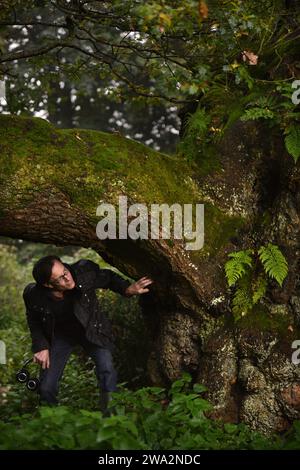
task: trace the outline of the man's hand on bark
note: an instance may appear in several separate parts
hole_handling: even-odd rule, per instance
[[[151,279],[147,277],[143,277],[137,281],[129,286],[124,293],[128,296],[137,295],[149,292],[149,289],[146,287],[154,282],[152,279]]]
[[[43,370],[50,367],[50,363],[49,350],[47,349],[44,350],[42,350],[34,354],[33,361],[35,363],[37,363],[41,365]]]

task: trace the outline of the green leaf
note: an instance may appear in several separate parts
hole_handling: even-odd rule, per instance
[[[233,300],[233,307],[232,309],[235,320],[237,320],[243,316],[251,309],[253,305],[251,296],[249,294],[249,289],[243,286],[243,287],[238,288],[235,293]]]
[[[275,115],[274,114],[270,109],[266,108],[253,107],[253,108],[246,110],[244,114],[241,116],[241,120],[244,121],[252,120],[256,120],[260,118],[269,119],[273,119]]]
[[[225,268],[226,276],[229,286],[234,285],[239,278],[241,278],[246,271],[246,266],[252,267],[252,260],[251,255],[254,251],[249,249],[233,253],[230,253],[228,256],[232,259],[225,263]]]
[[[253,305],[255,304],[265,295],[267,286],[267,280],[264,276],[260,275],[255,281],[253,284],[253,294],[252,299]]]
[[[204,386],[204,385],[197,383],[193,385],[193,388],[194,392],[199,393],[201,393],[207,391],[207,387]]]
[[[289,131],[286,137],[285,138],[285,144],[286,148],[289,153],[294,159],[295,163],[297,163],[297,161],[300,155],[300,128],[295,126],[292,126]]]
[[[265,271],[270,277],[275,279],[281,287],[288,272],[288,264],[284,256],[277,245],[274,245],[270,243],[265,247],[261,247],[258,252],[259,253],[259,257],[264,267]]]

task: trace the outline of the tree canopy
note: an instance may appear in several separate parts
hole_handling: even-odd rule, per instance
[[[54,66],[74,77],[86,73],[116,81],[114,94],[131,93],[150,98],[160,98],[177,103],[188,101],[200,92],[207,92],[210,86],[217,81],[224,86],[233,81],[236,85],[243,81],[249,86],[254,79],[275,80],[286,79],[289,62],[286,57],[282,64],[283,55],[288,51],[290,59],[296,52],[297,40],[299,36],[299,10],[296,2],[279,0],[274,1],[228,0],[206,2],[193,0],[143,2],[134,0],[116,1],[56,1],[29,0],[25,1],[5,2],[1,12],[2,53],[0,62],[2,74],[15,76],[15,61],[25,60],[35,64],[35,73],[43,66]],[[256,64],[249,57],[249,51],[258,56],[258,66],[255,71],[246,66]],[[14,44],[14,33],[21,30],[23,36],[21,44]],[[297,72],[289,70],[289,79],[295,78]],[[149,80],[149,87],[143,85],[143,80]],[[150,85],[152,80],[156,88]]]
[[[0,34],[1,42],[0,73],[7,83],[8,108],[11,112],[26,111],[30,114],[46,107],[53,80],[63,88],[66,78],[72,82],[74,95],[90,95],[92,90],[91,80],[98,82],[97,95],[119,102],[146,100],[147,104],[183,106],[183,113],[192,114],[200,105],[206,109],[214,107],[214,115],[205,124],[199,116],[191,125],[191,131],[209,129],[209,139],[216,137],[239,116],[245,119],[267,119],[280,127],[287,137],[287,148],[296,161],[299,155],[298,114],[296,104],[292,102],[293,85],[299,74],[299,67],[297,47],[300,33],[299,20],[299,6],[294,0],[258,1],[246,0],[198,1],[194,0],[141,2],[136,0],[112,1],[55,0],[51,1],[36,0],[4,2],[0,15]]]

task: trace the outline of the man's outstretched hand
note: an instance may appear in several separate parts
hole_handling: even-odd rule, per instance
[[[125,295],[129,296],[136,295],[137,295],[149,292],[149,289],[146,287],[154,282],[152,279],[151,279],[147,277],[143,277],[140,279],[126,288]]]

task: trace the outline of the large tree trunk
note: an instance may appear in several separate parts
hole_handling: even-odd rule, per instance
[[[0,204],[0,235],[40,242],[91,247],[107,261],[134,279],[147,274],[155,280],[150,293],[141,297],[141,304],[147,317],[153,348],[148,364],[149,374],[154,384],[165,384],[179,376],[183,370],[191,372],[194,379],[208,386],[207,396],[215,404],[214,415],[230,421],[243,421],[265,432],[287,428],[291,419],[300,417],[300,367],[291,363],[293,339],[300,339],[299,230],[300,195],[299,190],[299,168],[286,153],[280,135],[259,124],[238,122],[226,135],[215,150],[219,162],[212,162],[211,168],[189,165],[184,160],[158,153],[142,145],[119,136],[79,129],[59,130],[41,119],[1,115],[0,119],[1,147]],[[129,203],[173,203],[205,203],[205,238],[203,250],[186,251],[182,240],[99,240],[96,235],[96,209],[100,202],[118,203],[118,195],[127,195]],[[231,290],[226,286],[224,267],[229,252],[261,245],[269,241],[278,244],[289,262],[289,274],[281,289],[272,284],[262,308],[235,324],[230,309]]]

